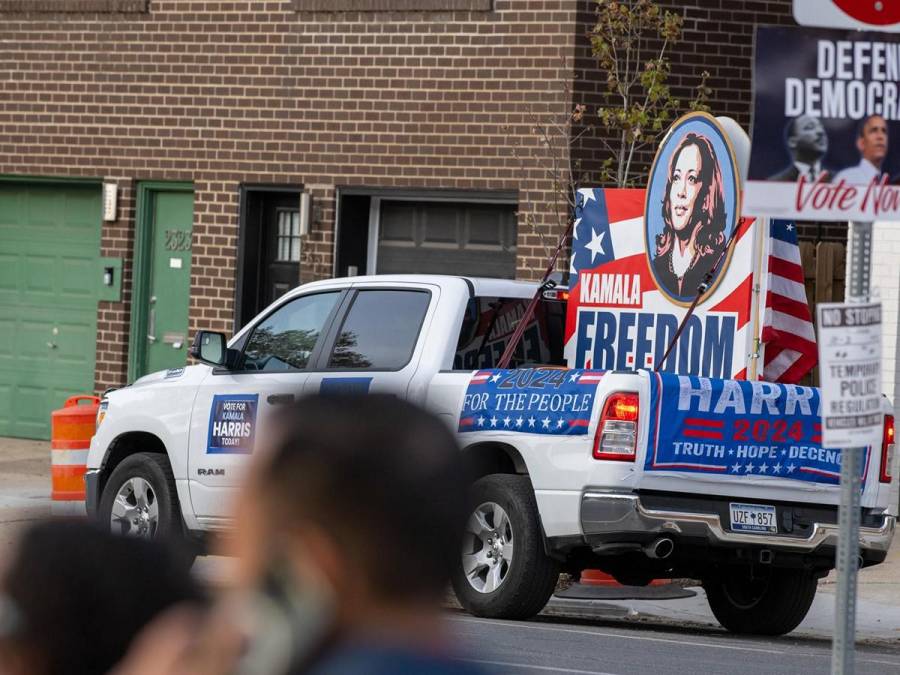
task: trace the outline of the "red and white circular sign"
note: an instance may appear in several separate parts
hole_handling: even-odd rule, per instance
[[[887,32],[900,32],[900,3],[895,0],[793,0],[794,17],[798,24],[806,26],[882,31]]]

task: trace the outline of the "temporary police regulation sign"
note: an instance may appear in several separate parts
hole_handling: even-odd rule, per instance
[[[694,298],[706,273],[720,262],[708,290],[703,293],[679,340],[661,368],[665,372],[723,378],[745,378],[753,340],[754,276],[758,253],[752,220],[740,218],[740,176],[727,135],[713,117],[696,112],[677,120],[659,148],[647,190],[586,188],[578,191],[571,262],[572,281],[566,332],[566,357],[570,367],[602,370],[656,368]]]

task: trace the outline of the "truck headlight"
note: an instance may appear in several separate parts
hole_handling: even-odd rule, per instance
[[[98,407],[95,424],[95,430],[99,427],[105,418],[108,407],[108,400],[102,400]]]

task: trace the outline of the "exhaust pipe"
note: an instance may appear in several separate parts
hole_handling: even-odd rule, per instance
[[[663,537],[656,540],[643,548],[643,550],[646,556],[653,559],[666,559],[673,553],[675,544],[672,539],[667,537]]]

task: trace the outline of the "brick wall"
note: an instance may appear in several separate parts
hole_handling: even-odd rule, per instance
[[[535,276],[543,258],[541,236],[556,230],[550,196],[552,187],[538,165],[521,166],[513,155],[513,147],[535,148],[529,113],[570,108],[561,95],[560,70],[574,49],[575,0],[495,0],[493,11],[331,12],[295,11],[294,7],[317,6],[299,1],[169,0],[137,2],[45,0],[37,4],[0,0],[0,174],[96,177],[116,181],[121,189],[118,221],[103,226],[102,254],[125,258],[123,302],[99,305],[96,388],[122,384],[126,377],[136,183],[145,180],[192,181],[195,187],[190,331],[202,327],[230,331],[232,324],[240,183],[302,185],[312,190],[317,208],[302,267],[305,280],[331,275],[335,185],[520,191],[519,277]],[[429,0],[428,5],[481,8],[484,2],[454,0],[450,6]],[[525,224],[526,211],[534,210],[536,227]],[[393,7],[390,1],[367,6]]]
[[[119,221],[104,224],[102,254],[125,258],[123,303],[100,303],[96,388],[121,384],[126,378],[136,184],[146,180],[191,181],[195,187],[190,332],[200,327],[231,331],[234,306],[240,184],[303,185],[315,198],[314,221],[302,254],[303,281],[332,274],[336,186],[519,191],[518,277],[529,278],[541,273],[547,244],[560,229],[552,187],[538,159],[545,156],[531,130],[534,120],[564,117],[573,100],[596,105],[604,99],[603,78],[590,55],[586,34],[592,23],[594,3],[583,0],[495,0],[491,11],[486,0],[336,0],[325,5],[317,0],[0,0],[0,174],[104,178],[120,185]],[[730,115],[749,129],[753,27],[755,23],[792,24],[790,0],[661,0],[662,6],[685,13],[685,40],[671,53],[675,94],[687,101],[702,69],[711,72],[713,113]],[[586,138],[574,153],[590,170],[606,157],[598,140]],[[800,235],[814,239],[846,239],[843,225],[805,224]],[[645,170],[654,155],[651,147],[638,156]],[[340,6],[354,11],[304,11],[308,8]],[[400,6],[421,11],[389,11]]]

